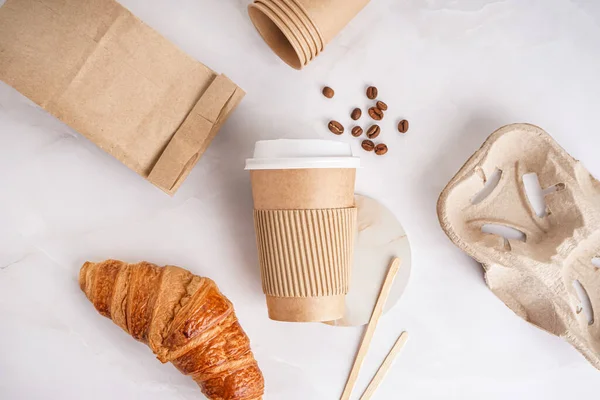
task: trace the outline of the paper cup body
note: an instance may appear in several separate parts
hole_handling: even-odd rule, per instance
[[[247,160],[247,169],[250,170],[254,203],[254,217],[263,288],[266,295],[270,319],[293,322],[314,322],[330,320],[344,313],[344,300],[348,289],[356,226],[356,209],[354,203],[354,189],[356,170],[360,161],[352,156],[348,145],[335,142],[315,140],[258,141],[255,150],[255,158]]]
[[[279,0],[282,2],[294,13],[301,23],[309,33],[311,39],[315,44],[316,50],[313,57],[319,54],[324,48],[325,43],[323,42],[322,37],[317,27],[313,24],[305,10],[302,9],[296,2],[296,0]]]
[[[269,46],[284,62],[296,69],[301,69],[313,60],[340,31],[368,4],[370,0],[255,0],[249,7],[249,16],[258,31]],[[278,11],[274,18],[265,8]],[[294,32],[293,38],[287,32]]]
[[[318,28],[324,42],[326,46],[371,0],[294,0],[306,13],[314,25]]]
[[[269,0],[269,4],[275,5],[277,7],[276,12],[282,20],[288,20],[288,26],[292,31],[297,39],[299,44],[302,48],[306,58],[305,65],[317,54],[317,50],[316,43],[305,25],[295,12],[283,0]]]
[[[270,9],[266,7],[263,3],[258,1],[249,5],[248,11],[249,15],[257,30],[264,40],[269,46],[282,60],[295,69],[301,69],[307,62],[304,52],[292,30],[288,27],[289,23],[283,20]]]

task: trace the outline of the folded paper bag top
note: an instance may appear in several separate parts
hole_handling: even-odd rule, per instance
[[[293,322],[313,322],[339,319],[344,313],[344,302],[348,289],[356,226],[356,210],[354,202],[354,192],[356,168],[360,166],[359,158],[353,157],[349,145],[332,141],[316,140],[277,140],[256,142],[254,158],[247,160],[246,169],[250,170],[253,192],[255,225],[263,288],[266,295],[270,319]]]
[[[114,0],[8,0],[0,9],[0,79],[13,87],[167,193],[172,194],[177,190],[225,121],[244,96],[244,92],[224,75],[220,75],[189,56],[145,24]]]
[[[336,35],[371,1],[368,0],[256,0],[247,8],[250,18],[259,33],[272,50],[287,64],[296,69],[301,69],[313,60]],[[267,9],[278,9],[284,10],[274,17]],[[299,49],[311,49],[308,59]],[[297,35],[292,34],[295,29],[309,34]]]

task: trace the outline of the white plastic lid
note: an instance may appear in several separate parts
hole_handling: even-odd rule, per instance
[[[360,168],[360,159],[353,156],[350,145],[340,142],[326,140],[306,139],[279,139],[277,140],[265,140],[256,142],[254,153],[254,157],[246,160],[246,170],[287,169],[332,168]]]

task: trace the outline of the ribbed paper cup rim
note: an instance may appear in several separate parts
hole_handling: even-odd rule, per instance
[[[270,48],[286,63],[295,69],[301,69],[306,65],[307,60],[301,47],[291,31],[278,16],[274,14],[271,10],[261,3],[251,3],[248,7],[248,11],[251,19],[256,29]],[[271,31],[268,25],[256,22],[259,15],[264,18],[263,22],[273,25],[285,39],[282,43],[275,38],[276,32]],[[281,51],[288,46],[290,47],[286,52]],[[289,50],[293,51],[293,55]]]
[[[297,45],[299,45],[304,56],[304,65],[307,65],[312,59],[314,57],[308,41],[297,25],[292,19],[289,14],[289,10],[286,12],[276,1],[272,0],[264,1],[266,0],[256,0],[255,3],[261,4],[267,8],[276,15],[279,19],[291,32]]]
[[[285,0],[292,2],[301,12],[310,23],[310,26],[312,26],[314,30],[317,34],[321,44],[321,51],[323,51],[325,47],[325,42],[323,38],[323,36],[318,26],[314,23],[312,19],[304,7],[299,3],[295,0]]]
[[[258,0],[264,4],[272,3],[285,14],[285,19],[287,19],[289,23],[288,25],[294,26],[298,31],[302,38],[301,42],[305,43],[308,47],[309,54],[307,54],[307,64],[316,57],[319,52],[318,45],[305,23],[300,18],[294,10],[289,5],[289,4],[282,0]]]
[[[279,0],[287,5],[301,22],[310,35],[316,49],[315,56],[321,53],[324,49],[324,42],[318,29],[311,20],[303,9],[293,0]]]

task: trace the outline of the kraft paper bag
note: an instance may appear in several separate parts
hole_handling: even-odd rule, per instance
[[[113,0],[8,0],[0,9],[0,79],[79,132],[165,192],[172,194],[177,190],[230,114],[243,98],[244,92],[235,83],[190,57]]]

